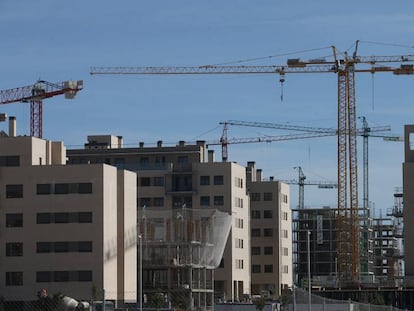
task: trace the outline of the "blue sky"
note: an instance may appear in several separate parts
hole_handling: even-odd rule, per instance
[[[282,91],[278,76],[267,75],[195,76],[182,77],[174,76],[89,76],[90,66],[141,66],[221,64],[256,58],[261,60],[239,64],[285,64],[288,58],[309,59],[332,54],[330,46],[335,45],[340,52],[351,48],[356,40],[360,40],[359,55],[390,55],[413,54],[414,3],[407,1],[399,5],[389,1],[350,1],[346,2],[318,1],[211,0],[207,1],[185,0],[62,1],[44,0],[0,0],[0,31],[1,43],[0,90],[33,84],[39,78],[49,82],[84,79],[84,88],[72,102],[57,96],[44,102],[43,135],[45,139],[62,140],[70,147],[84,144],[87,135],[98,134],[122,135],[127,145],[137,145],[140,140],[153,145],[158,139],[170,144],[181,140],[218,139],[222,133],[218,122],[231,119],[249,121],[283,123],[320,127],[336,127],[336,76],[328,74],[287,75],[283,90],[283,102],[280,97]],[[244,165],[249,161],[255,161],[265,177],[274,176],[281,179],[297,178],[296,166],[301,166],[309,180],[336,180],[336,139],[332,137],[294,141],[229,146],[230,159]],[[385,74],[359,74],[356,79],[357,109],[359,116],[366,116],[370,125],[390,125],[394,134],[403,134],[403,124],[412,123],[413,77]],[[374,202],[377,211],[392,207],[394,188],[402,185],[403,144],[383,141],[373,137],[370,141],[370,200]],[[335,205],[336,192],[309,186],[305,190],[305,205]],[[29,134],[29,105],[20,103],[3,106],[1,111],[18,118],[18,134]],[[285,134],[279,130],[230,127],[229,138]],[[297,187],[292,186],[292,203],[297,205]],[[358,158],[362,160],[362,144]],[[221,158],[217,147],[216,158]]]

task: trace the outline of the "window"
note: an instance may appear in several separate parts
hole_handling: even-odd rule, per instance
[[[74,212],[70,213],[37,213],[37,224],[41,224],[62,223],[92,223],[92,213],[90,212]]]
[[[238,177],[235,177],[234,179],[235,187],[243,188],[243,179]]]
[[[283,220],[288,220],[288,213],[287,212],[283,212]]]
[[[251,236],[254,237],[260,237],[261,235],[260,228],[253,228],[255,229],[251,229]]]
[[[200,176],[200,185],[210,185],[210,176]]]
[[[81,252],[92,252],[92,242],[90,241],[79,241],[78,244],[78,251]]]
[[[6,185],[6,198],[22,198],[23,196],[23,185],[21,184],[13,184],[11,185]]]
[[[272,201],[273,197],[273,193],[271,192],[265,192],[263,195],[263,200],[266,201]]]
[[[240,249],[244,248],[243,245],[243,239],[236,238],[235,241],[235,248],[242,248]]]
[[[273,273],[273,265],[264,265],[264,272],[267,273]]]
[[[243,199],[241,198],[236,197],[235,200],[235,206],[241,208],[243,208]]]
[[[40,195],[47,195],[51,194],[52,190],[51,184],[37,184],[37,194]]]
[[[264,247],[264,255],[273,255],[273,247]]]
[[[264,210],[263,213],[263,218],[270,219],[274,218],[273,217],[273,211],[271,210]]]
[[[238,269],[243,269],[244,263],[245,262],[241,259],[236,259],[235,262],[235,268]]]
[[[140,180],[140,186],[143,187],[147,187],[151,185],[150,180],[150,178],[148,177],[141,177]]]
[[[252,210],[251,213],[251,218],[254,219],[260,219],[261,215],[261,212],[257,210]]]
[[[286,274],[289,273],[288,265],[283,265],[282,268],[282,273]]]
[[[161,207],[164,206],[164,198],[162,197],[157,197],[153,198],[153,205],[157,207]]]
[[[201,196],[200,199],[200,206],[210,206],[210,196]]]
[[[92,193],[92,183],[79,183],[78,186],[78,193],[81,194],[88,194]]]
[[[6,227],[23,227],[23,214],[19,213],[15,213],[11,214],[6,214]]]
[[[288,230],[285,229],[281,232],[283,232],[283,238],[288,238]]]
[[[84,182],[86,183],[57,183],[53,185],[54,184],[37,184],[36,192],[38,195],[59,194],[68,194],[72,193],[83,194],[88,194],[92,193],[92,183],[88,182]]]
[[[225,205],[224,204],[224,197],[222,196],[214,196],[214,205],[219,206]]]
[[[55,271],[54,274],[54,279],[53,277],[54,282],[65,282],[69,281],[69,271]]]
[[[58,242],[37,242],[36,247],[37,254],[38,253],[52,253],[52,252],[56,253],[79,252],[92,252],[92,242],[90,241],[81,241],[65,242],[60,241]]]
[[[164,186],[164,177],[154,177],[153,182],[154,182],[154,186]]]
[[[23,284],[23,272],[6,272],[6,286],[22,286]]]
[[[54,245],[54,252],[59,253],[64,253],[69,252],[69,243],[67,242],[55,242]]]
[[[214,185],[223,185],[224,183],[224,179],[223,175],[217,175],[215,176],[214,177]]]
[[[261,273],[261,265],[252,265],[252,273]]]
[[[261,199],[261,194],[259,193],[251,193],[251,201],[260,201]]]
[[[273,235],[273,229],[271,228],[264,228],[263,231],[263,236],[266,237],[272,237]]]
[[[13,242],[15,243],[6,243],[6,256],[11,257],[19,256],[23,256],[23,243],[17,242]]]
[[[20,157],[18,156],[0,156],[0,167],[5,167],[3,166],[10,167],[15,167],[20,166]]]
[[[56,184],[55,185],[55,192],[53,193],[58,194],[68,194],[69,192],[69,184],[65,183],[58,183]]]
[[[286,194],[282,194],[282,202],[284,203],[288,203],[288,196]]]
[[[288,252],[289,254],[288,249],[287,247],[283,247],[282,250],[282,256],[288,256]]]
[[[69,213],[54,213],[54,223],[69,223]]]
[[[78,215],[78,222],[81,223],[92,223],[92,212],[81,212],[77,213]]]
[[[243,219],[239,218],[235,218],[235,227],[238,228],[243,228]]]
[[[43,282],[88,282],[92,281],[92,271],[86,270],[82,271],[36,271],[36,282],[42,283]]]
[[[251,250],[251,254],[254,255],[261,255],[261,248],[259,247],[252,247]]]

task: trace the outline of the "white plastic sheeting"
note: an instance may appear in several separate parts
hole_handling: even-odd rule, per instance
[[[193,265],[204,266],[210,268],[216,268],[220,263],[231,227],[231,215],[216,209],[195,209],[182,207],[178,209],[164,209],[144,208],[138,212],[138,222],[139,226],[138,230],[142,237],[144,251],[143,258],[146,262],[154,264],[169,264],[172,262],[176,265]]]

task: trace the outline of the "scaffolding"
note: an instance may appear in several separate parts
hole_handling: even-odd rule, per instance
[[[380,217],[374,219],[375,245],[374,249],[375,255],[375,270],[376,278],[382,286],[393,287],[397,287],[402,284],[404,276],[404,263],[403,240],[403,194],[401,189],[397,188],[394,194],[394,206],[387,210],[387,214],[384,218],[380,213]]]
[[[142,258],[142,278],[144,301],[148,306],[153,305],[155,299],[161,300],[165,304],[161,307],[175,307],[188,310],[212,310],[214,303],[214,270],[219,264],[222,257],[231,225],[231,215],[216,209],[193,209],[183,206],[182,208],[161,210],[159,209],[143,208],[138,215],[139,233],[139,240],[142,244],[142,253],[138,254],[138,258]]]

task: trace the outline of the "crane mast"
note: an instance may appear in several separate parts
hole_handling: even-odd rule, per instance
[[[358,193],[356,108],[355,85],[355,73],[374,73],[389,72],[397,75],[414,74],[414,65],[406,62],[414,62],[414,55],[373,56],[360,56],[354,51],[352,58],[348,57],[345,52],[343,59],[337,58],[336,50],[333,46],[334,60],[320,59],[305,61],[298,59],[289,59],[286,65],[254,66],[226,66],[218,65],[196,66],[161,66],[139,67],[91,67],[90,75],[128,75],[132,74],[147,75],[185,75],[208,74],[279,74],[283,81],[286,74],[300,74],[331,73],[337,75],[338,117],[337,133],[338,147],[337,151],[338,169],[338,200],[337,214],[338,230],[337,234],[338,246],[338,270],[339,282],[342,287],[360,283],[360,245],[358,207]],[[382,63],[398,63],[400,67],[390,66],[383,66]]]
[[[30,102],[30,136],[42,138],[43,133],[43,100],[49,98],[59,95],[65,95],[65,99],[73,99],[77,93],[79,91],[83,89],[83,80],[73,81],[67,81],[55,83],[51,83],[43,80],[38,80],[35,84],[17,88],[0,91],[0,104],[7,104],[19,102]]]

